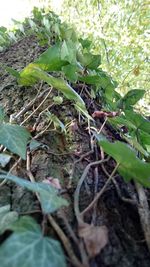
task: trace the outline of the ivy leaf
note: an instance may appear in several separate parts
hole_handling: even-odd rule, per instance
[[[150,121],[149,121],[146,119],[141,115],[137,113],[132,111],[126,110],[125,113],[126,119],[130,121],[130,122],[136,126],[136,128],[140,129],[149,134],[150,134]]]
[[[140,183],[147,187],[150,187],[150,164],[144,162],[138,158],[137,159],[135,151],[130,148],[129,146],[124,143],[118,141],[114,143],[110,143],[109,141],[105,140],[101,140],[97,137],[99,141],[99,143],[107,154],[111,156],[119,163],[119,167],[118,170],[121,175],[127,180],[134,179]]]
[[[71,64],[75,64],[77,62],[76,59],[76,47],[74,43],[73,44],[72,40],[66,40],[68,41],[63,41],[61,48],[61,60],[69,62]]]
[[[88,84],[95,85],[100,85],[102,81],[100,76],[96,75],[87,75],[82,77],[81,75],[79,78],[79,80],[84,82]]]
[[[36,232],[31,228],[32,224],[34,229],[37,224],[33,220],[28,217],[28,223],[24,226],[22,221],[22,230],[24,231],[15,232],[1,245],[0,250],[0,261],[2,267],[18,267],[22,266],[27,267],[61,267],[59,266],[65,267],[67,266],[63,252],[59,242],[53,239],[47,237],[43,237],[41,231],[36,226]],[[28,225],[30,226],[28,229]]]
[[[145,92],[145,90],[135,89],[131,90],[118,102],[118,108],[125,109],[129,109],[129,107],[134,105],[144,96]]]
[[[18,125],[13,125],[8,123],[4,123],[0,125],[0,144],[4,145],[6,147],[12,152],[18,155],[23,159],[25,160],[26,158],[26,148],[28,141],[31,136],[29,132],[23,127]]]
[[[6,179],[16,183],[17,184],[33,192],[35,192],[39,194],[41,204],[43,212],[46,213],[50,213],[55,211],[61,207],[61,206],[65,206],[69,204],[68,203],[64,198],[57,196],[58,192],[54,187],[47,184],[41,183],[32,182],[26,181],[26,180],[10,174],[1,174],[0,177],[0,179]]]
[[[61,67],[67,65],[67,60],[65,60],[61,59],[61,43],[59,43],[49,48],[43,53],[40,56],[36,61],[35,59],[35,64],[43,70],[48,71],[57,71],[61,70]],[[28,66],[22,71],[24,72]]]
[[[68,79],[73,82],[76,82],[78,77],[77,73],[76,72],[78,69],[76,65],[72,65],[70,64],[62,67],[62,71],[63,71],[67,79]]]
[[[0,234],[3,234],[6,230],[10,229],[10,226],[15,222],[18,220],[18,213],[14,211],[10,211],[10,205],[5,205],[7,206],[0,207]]]
[[[26,232],[26,231],[39,233],[41,228],[40,229],[40,225],[36,223],[34,219],[32,217],[26,216],[22,216],[20,217],[19,218],[19,219],[9,226],[8,229],[17,233],[19,233]]]
[[[101,63],[101,56],[99,55],[94,55],[90,53],[86,53],[82,54],[78,54],[78,59],[81,64],[85,67],[92,70],[96,70]]]

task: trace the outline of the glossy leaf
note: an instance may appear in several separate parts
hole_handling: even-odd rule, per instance
[[[16,183],[16,184],[25,188],[31,191],[35,192],[39,194],[41,204],[43,212],[46,213],[50,213],[55,211],[61,207],[61,206],[68,205],[67,201],[61,197],[58,196],[58,191],[53,187],[47,184],[42,183],[30,182],[26,180],[10,174],[1,174],[0,177],[0,179],[4,179],[9,180]]]
[[[4,123],[0,125],[0,144],[1,144],[6,147],[12,152],[20,156],[22,159],[26,159],[26,148],[28,141],[30,138],[31,137],[29,132],[23,127],[18,125],[13,125],[8,123]]]
[[[134,179],[145,186],[150,187],[150,164],[147,163],[137,158],[135,151],[132,149],[126,144],[118,141],[114,143],[110,143],[109,141],[105,140],[99,140],[99,143],[107,154],[113,157],[119,164],[119,166],[118,170],[123,177],[128,180],[133,179]]]

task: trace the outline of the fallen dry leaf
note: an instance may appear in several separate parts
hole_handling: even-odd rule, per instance
[[[99,254],[104,247],[105,247],[108,242],[108,228],[105,226],[96,226],[85,223],[81,223],[79,226],[79,232],[78,232],[80,237],[83,238],[87,251],[88,254],[90,258],[92,258]]]

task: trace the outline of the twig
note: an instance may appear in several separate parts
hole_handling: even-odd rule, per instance
[[[48,217],[48,219],[50,223],[58,235],[63,244],[66,251],[72,263],[75,267],[87,267],[85,266],[78,260],[73,251],[70,242],[64,233],[56,222],[53,217],[49,214]]]
[[[104,192],[107,186],[110,182],[112,179],[112,178],[114,175],[119,165],[119,163],[117,163],[114,169],[108,179],[105,184],[101,190],[96,196],[86,209],[81,212],[80,215],[82,218],[90,209],[91,211],[91,207],[92,209],[94,205],[98,200]]]
[[[92,154],[93,154],[93,150],[91,150],[87,152],[80,156],[80,158],[74,162],[72,168],[71,173],[69,178],[69,182],[67,188],[71,188],[71,185],[74,173],[76,164],[80,162],[86,157]]]
[[[74,197],[74,209],[76,217],[78,221],[82,221],[81,216],[81,214],[79,208],[79,198],[81,187],[83,183],[87,176],[89,169],[93,166],[95,166],[105,162],[109,160],[108,159],[104,159],[102,160],[96,161],[88,164],[85,169],[79,181],[78,182],[75,192]]]

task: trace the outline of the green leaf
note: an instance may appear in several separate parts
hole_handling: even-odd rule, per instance
[[[120,108],[125,109],[129,109],[129,107],[134,105],[142,98],[145,93],[145,90],[135,89],[134,90],[130,90],[120,101],[119,99],[118,106]]]
[[[35,65],[39,67],[43,70],[48,71],[56,71],[61,70],[61,67],[67,65],[67,60],[65,60],[61,59],[61,43],[59,43],[49,48],[42,54],[40,56],[36,61],[35,59]],[[22,71],[24,72],[28,66]]]
[[[5,153],[0,153],[0,165],[3,167],[5,167],[9,162],[11,158],[11,156]]]
[[[132,111],[126,110],[125,113],[126,119],[130,121],[130,122],[136,126],[136,128],[140,129],[148,133],[149,135],[150,133],[150,121],[149,121],[143,117],[143,116],[137,113]]]
[[[119,167],[118,170],[123,177],[128,180],[133,179],[134,179],[140,183],[147,187],[150,187],[150,164],[147,163],[143,161],[136,157],[136,154],[134,150],[133,150],[126,144],[118,141],[114,143],[110,143],[109,141],[105,140],[100,140],[99,143],[107,154],[111,156],[119,163]]]
[[[31,136],[29,132],[23,127],[18,125],[14,125],[7,123],[5,123],[0,125],[0,144],[1,144],[6,147],[12,152],[18,155],[23,159],[26,159],[26,148],[28,141]]]
[[[149,155],[146,150],[142,147],[140,143],[138,142],[136,137],[128,137],[124,135],[123,134],[123,138],[133,147],[142,154],[147,157],[149,156]]]
[[[137,134],[137,136],[143,146],[145,147],[145,145],[150,145],[150,135],[147,133],[141,130],[139,130]]]
[[[62,61],[66,61],[70,63],[71,64],[75,64],[77,62],[76,59],[76,47],[74,43],[73,44],[72,40],[67,40],[69,41],[63,41],[61,48],[61,59]]]
[[[88,39],[84,39],[80,38],[79,40],[82,45],[83,48],[88,48],[86,49],[90,48],[91,44],[92,46],[92,41],[91,41]]]
[[[78,69],[76,65],[72,65],[70,64],[62,67],[62,71],[63,71],[67,79],[68,79],[73,82],[76,82],[78,77],[77,72],[76,72]]]
[[[14,224],[9,225],[8,229],[17,233],[20,233],[28,231],[29,232],[34,232],[39,233],[41,228],[40,229],[40,225],[36,223],[34,219],[31,217],[27,216],[23,216],[21,217],[13,223]]]
[[[10,211],[10,205],[5,205],[7,206],[0,207],[0,234],[3,234],[6,230],[10,229],[11,225],[18,220],[18,213],[14,211]]]
[[[82,54],[78,54],[78,59],[81,64],[85,67],[92,70],[96,70],[101,63],[101,56],[99,55],[94,55],[90,53],[86,53]]]
[[[87,76],[83,76],[83,77],[81,76],[80,75],[79,80],[84,82],[88,84],[95,85],[100,85],[102,81],[101,77],[97,75],[88,75]]]
[[[55,211],[61,207],[61,206],[66,205],[64,206],[68,205],[67,201],[61,197],[57,196],[58,192],[54,187],[44,183],[39,183],[26,181],[26,180],[10,174],[1,174],[0,177],[0,179],[6,179],[16,183],[20,186],[21,186],[31,191],[35,192],[39,194],[41,204],[43,212],[46,213],[50,213]]]
[[[15,232],[1,245],[0,250],[0,257],[1,267],[38,267],[67,267],[64,255],[61,247],[58,241],[52,239],[47,237],[43,237],[43,236],[40,230],[36,229],[36,231],[32,230],[31,229],[31,224],[34,228],[35,221],[34,223],[32,218],[28,224],[30,225],[29,231],[27,226],[25,231]],[[24,229],[24,225],[22,228]]]

